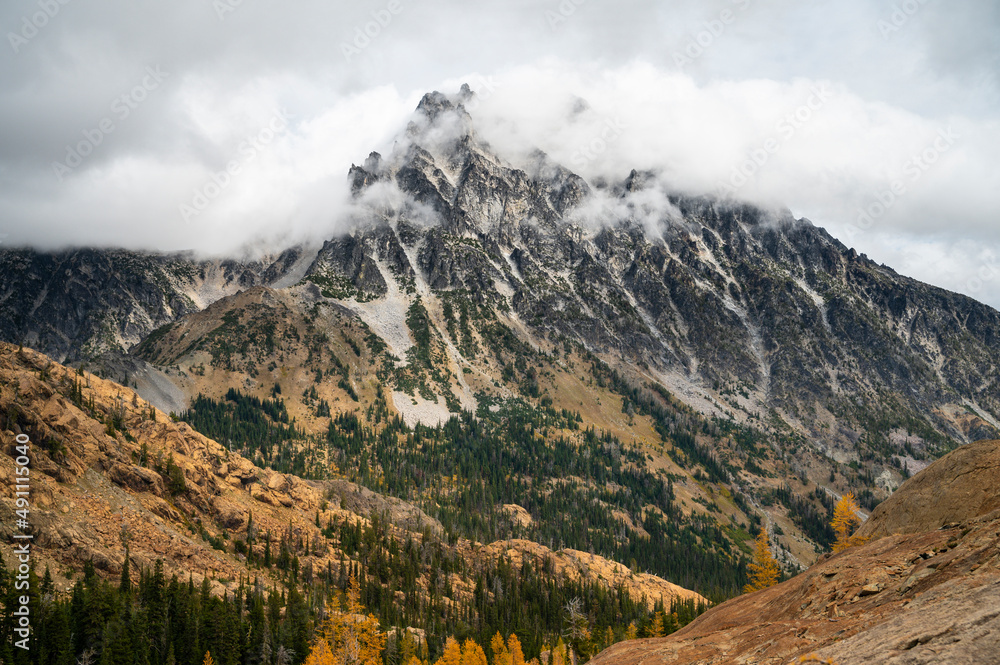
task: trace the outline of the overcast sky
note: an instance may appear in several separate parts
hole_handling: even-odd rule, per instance
[[[423,92],[454,92],[463,81],[479,93],[475,129],[511,161],[536,145],[585,177],[623,178],[632,168],[656,169],[671,186],[785,205],[871,257],[905,273],[1000,307],[1000,6],[996,0],[667,0],[662,2],[579,0],[476,3],[442,0],[170,0],[4,0],[0,13],[0,241],[6,246],[106,245],[221,253],[261,239],[269,246],[331,236],[344,224],[346,170],[373,150],[388,152]]]

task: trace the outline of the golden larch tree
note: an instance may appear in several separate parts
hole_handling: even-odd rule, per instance
[[[755,543],[754,559],[748,565],[750,576],[750,581],[744,588],[744,592],[748,593],[773,586],[777,583],[780,577],[780,567],[771,552],[768,536],[765,529],[761,528]]]
[[[458,642],[451,636],[446,639],[444,650],[442,655],[434,665],[462,665],[462,651]]]
[[[483,649],[479,644],[469,637],[462,645],[461,656],[461,665],[488,665],[487,658]]]
[[[347,610],[342,611],[328,606],[326,619],[317,630],[306,661],[307,665],[382,665],[382,655],[386,642],[386,634],[380,630],[377,618],[371,614],[364,615],[365,608],[360,600],[360,585],[353,574],[350,579],[347,597]]]
[[[609,625],[605,632],[604,638],[602,644],[602,650],[614,644],[616,641],[615,635],[613,630]]]
[[[836,534],[836,541],[833,546],[833,552],[839,552],[849,547],[863,544],[866,540],[852,534],[862,522],[858,513],[860,509],[852,492],[845,493],[835,506],[833,518],[830,523]]]
[[[337,660],[332,651],[329,642],[320,636],[315,636],[308,655],[305,661],[305,665],[339,665]]]
[[[409,629],[404,629],[402,638],[400,640],[400,662],[404,665],[409,665],[411,659],[415,657],[417,652],[417,644],[413,634]]]
[[[549,665],[566,665],[567,660],[566,657],[566,647],[561,637],[560,637],[556,645],[552,647],[550,654]]]
[[[497,632],[491,641],[492,665],[511,665],[511,657],[501,633]]]
[[[664,614],[661,610],[654,613],[654,619],[650,628],[650,637],[662,637],[666,635],[664,624]]]
[[[507,643],[507,648],[509,655],[511,665],[525,665],[525,660],[521,644],[516,634],[512,633],[508,638]]]

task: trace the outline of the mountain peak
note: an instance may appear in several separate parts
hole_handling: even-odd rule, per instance
[[[406,136],[412,140],[450,141],[471,135],[473,130],[472,119],[464,105],[474,94],[466,83],[457,95],[451,96],[435,91],[427,93],[422,97],[415,110],[414,119],[407,125]]]

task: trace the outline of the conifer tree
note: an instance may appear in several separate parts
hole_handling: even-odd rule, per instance
[[[852,535],[853,531],[862,523],[858,513],[860,509],[853,494],[849,492],[844,494],[835,506],[833,518],[830,523],[836,533],[837,539],[833,546],[833,552],[839,552],[849,547],[864,544],[864,539]]]
[[[771,552],[768,536],[766,530],[762,528],[756,540],[754,558],[752,562],[748,564],[750,575],[750,581],[744,588],[745,594],[775,585],[780,577],[780,569],[778,564]]]
[[[436,661],[435,665],[462,665],[462,651],[457,641],[452,637],[448,637],[446,641],[442,656]]]
[[[492,665],[511,665],[510,654],[503,638],[498,631],[491,641]]]
[[[119,591],[123,594],[128,594],[131,590],[130,565],[130,548],[126,539],[124,558],[119,587]]]
[[[314,638],[309,654],[304,662],[304,665],[338,665],[338,661],[334,654],[328,641],[321,635],[317,633]]]
[[[661,637],[666,636],[664,611],[657,611],[654,615],[653,624],[651,628],[651,637]]]
[[[330,665],[323,661],[329,653],[336,665],[382,665],[382,653],[386,643],[386,635],[379,630],[378,620],[373,614],[364,615],[365,609],[361,601],[361,587],[356,577],[351,575],[345,611],[328,606],[326,619],[317,630],[310,650],[309,659],[316,655],[311,665]]]
[[[402,638],[400,640],[400,662],[404,665],[408,665],[411,659],[415,657],[417,650],[417,644],[412,632],[408,629],[404,629]]]
[[[524,655],[520,641],[516,634],[511,633],[507,642],[507,649],[509,653],[510,661],[511,665],[525,665]]]
[[[606,648],[612,645],[616,642],[614,631],[611,626],[608,626],[605,632],[602,648]]]
[[[483,648],[475,641],[470,638],[464,642],[462,649],[461,665],[489,665]]]

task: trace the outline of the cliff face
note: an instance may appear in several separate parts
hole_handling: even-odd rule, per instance
[[[949,454],[907,482],[879,508],[860,533],[879,539],[825,558],[804,573],[777,586],[737,598],[712,609],[680,631],[666,638],[618,643],[592,660],[595,665],[640,663],[652,660],[668,663],[786,663],[813,652],[840,665],[856,663],[992,663],[1000,649],[1000,510],[995,497],[1000,441],[985,441]],[[910,511],[910,507],[923,504],[933,493],[944,501],[929,508],[930,515]],[[962,498],[976,498],[967,506]],[[878,536],[892,530],[896,535]]]
[[[811,223],[788,213],[676,193],[652,174],[632,172],[619,183],[589,183],[538,153],[519,168],[509,164],[478,138],[464,106],[469,92],[452,98],[436,93],[424,97],[403,143],[389,159],[375,153],[349,174],[359,204],[354,233],[327,242],[310,269],[310,279],[333,286],[328,295],[380,301],[396,290],[431,298],[445,294],[472,309],[485,308],[511,315],[539,339],[570,338],[601,354],[641,366],[646,376],[677,390],[693,403],[701,399],[741,418],[775,409],[787,421],[846,461],[859,438],[872,433],[874,420],[884,429],[906,431],[918,448],[939,445],[932,431],[966,442],[995,434],[1000,412],[1000,313],[978,302],[909,279],[854,252]],[[862,443],[874,448],[891,446],[868,435]]]
[[[168,255],[120,250],[81,249],[47,253],[26,249],[2,249],[0,253],[0,340],[36,348],[59,362],[87,362],[107,352],[124,353],[158,327],[179,317],[199,310],[220,298],[259,284],[275,284],[295,272],[302,253],[297,249],[289,250],[278,256],[249,261],[225,260],[199,260],[183,255]]]

